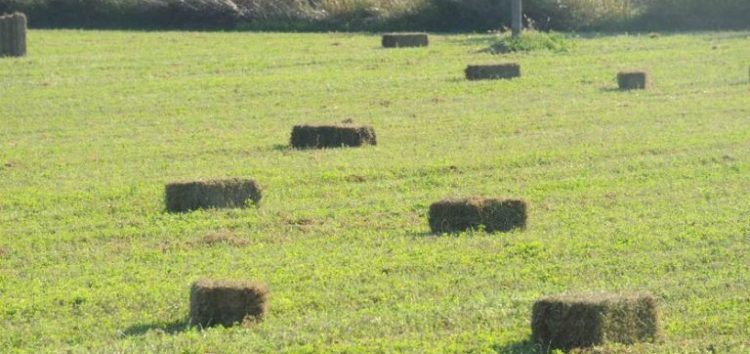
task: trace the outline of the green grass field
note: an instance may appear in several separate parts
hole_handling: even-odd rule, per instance
[[[383,50],[378,35],[328,34],[30,31],[28,57],[0,61],[0,352],[203,353],[268,352],[543,352],[528,341],[531,304],[541,296],[569,292],[608,291],[650,291],[661,300],[663,337],[658,343],[608,348],[617,353],[744,353],[750,352],[750,143],[750,32],[647,35],[581,36],[567,53],[539,52],[498,56],[483,52],[494,40],[488,35],[437,35],[428,48]],[[189,285],[201,277],[252,279],[268,284],[272,291],[269,316],[253,327],[198,329],[187,326]],[[528,229],[495,235],[476,232],[438,236],[430,235],[426,215],[429,204],[444,197],[472,195],[522,197],[530,203]],[[164,184],[176,180],[235,176],[256,178],[265,189],[261,207],[172,214],[164,212]],[[331,123],[349,119],[376,127],[377,147],[296,152],[287,148],[291,126],[301,123]],[[462,72],[467,63],[520,62],[524,77],[510,81],[465,81]],[[650,91],[617,92],[615,73],[627,68],[648,68],[655,84]],[[235,242],[209,244],[203,237],[216,232],[233,236]]]

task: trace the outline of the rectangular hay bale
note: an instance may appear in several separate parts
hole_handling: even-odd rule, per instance
[[[261,198],[261,189],[258,183],[251,179],[230,178],[230,179],[198,181],[176,182],[165,185],[165,199],[166,209],[171,212],[184,212],[198,209],[217,208],[244,208],[249,201],[258,204]]]
[[[636,294],[624,295],[604,293],[602,294],[581,294],[544,297],[533,304],[531,326],[533,339],[545,348],[554,348],[566,350],[600,345],[610,342],[629,344],[656,340],[658,333],[658,315],[657,302],[651,294]]]
[[[293,127],[290,140],[290,145],[294,148],[300,149],[319,148],[359,147],[365,145],[377,145],[377,138],[374,129],[369,126],[337,125],[298,125]]]
[[[469,65],[465,70],[466,79],[471,80],[500,79],[510,79],[522,76],[521,73],[520,65],[516,63],[508,63],[504,64],[484,65]]]
[[[217,325],[230,326],[250,320],[261,320],[266,313],[269,289],[264,285],[249,281],[223,280],[214,280],[202,279],[193,283],[190,294],[190,324],[206,327]]]
[[[21,57],[26,55],[26,41],[27,21],[26,16],[22,13],[12,13],[14,14],[0,16],[0,57]]]
[[[624,90],[647,89],[650,87],[650,74],[646,71],[628,71],[624,72],[619,72],[617,76],[619,90]]]
[[[431,205],[429,211],[429,224],[433,233],[456,232],[483,227],[488,232],[506,232],[516,228],[525,228],[527,219],[526,202],[522,200],[489,198],[471,197],[473,198],[449,199],[444,199]]]
[[[427,33],[387,33],[382,36],[381,44],[385,48],[393,48],[416,47],[420,47],[429,46],[429,41]]]

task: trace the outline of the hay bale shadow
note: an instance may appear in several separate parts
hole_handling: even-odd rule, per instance
[[[438,237],[442,234],[437,234],[433,232],[429,231],[416,231],[412,232],[408,232],[407,235],[415,238],[420,237]],[[441,235],[445,235],[459,236],[459,234],[457,233],[446,233]]]
[[[469,65],[465,70],[465,76],[467,80],[486,80],[509,79],[520,77],[521,73],[520,65],[516,63],[508,63],[504,64],[482,65]]]
[[[622,90],[617,87],[601,87],[599,90],[600,92],[605,93],[609,93],[622,92]]]
[[[377,145],[377,138],[374,129],[370,126],[359,126],[347,124],[338,124],[336,125],[298,125],[293,127],[290,140],[290,146],[296,149],[314,149],[329,148],[352,147],[357,147],[365,145]]]
[[[549,353],[549,348],[545,348],[540,344],[535,342],[530,338],[520,341],[512,342],[505,345],[496,345],[492,346],[493,350],[498,353],[509,354],[545,354]]]
[[[274,144],[273,146],[272,144],[271,150],[276,151],[288,151],[292,148],[288,145],[284,144]]]
[[[183,332],[191,329],[191,327],[188,319],[182,319],[169,322],[161,322],[145,324],[138,324],[130,326],[121,333],[125,336],[139,336],[144,335],[152,331],[157,331],[157,332],[171,335]]]
[[[261,199],[261,189],[258,183],[252,179],[248,179],[230,178],[232,179],[210,180],[204,180],[168,183],[165,187],[165,198],[166,210],[170,212],[186,212],[199,209],[220,208],[245,208],[250,201],[256,205],[258,205]]]
[[[383,48],[397,48],[420,47],[425,47],[429,45],[429,38],[427,34],[422,32],[405,32],[401,33],[387,33],[382,36],[381,44]]]
[[[474,197],[468,198],[448,198],[434,203],[429,207],[428,220],[432,232],[436,234],[447,233],[454,233],[469,230],[483,230],[489,233],[510,231],[517,228],[525,229],[527,220],[527,204],[524,200]]]
[[[576,348],[585,348],[612,343],[632,344],[638,342],[653,342],[659,336],[658,313],[657,302],[653,296],[645,293],[625,295],[605,293],[601,294],[575,294],[545,297],[536,301],[533,306],[531,324],[532,338],[536,343],[555,349],[570,350]]]

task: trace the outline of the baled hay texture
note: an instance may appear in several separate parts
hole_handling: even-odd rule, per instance
[[[321,125],[317,126],[311,125],[300,125],[294,126],[291,135],[291,144],[293,148],[298,148],[302,149],[311,148],[335,148],[344,146],[351,147],[356,147],[368,144],[373,145],[377,145],[377,140],[375,132],[373,128],[369,126],[355,126],[341,124],[343,125]]]
[[[614,294],[579,294],[548,297],[540,299],[533,305],[531,326],[533,339],[546,348],[557,348],[567,350],[574,348],[595,346],[610,342],[628,344],[655,340],[658,335],[658,315],[657,302],[651,294],[618,295]]]
[[[647,89],[650,85],[650,74],[646,71],[630,71],[628,72],[621,72],[617,74],[618,85],[620,90]]]
[[[26,40],[27,20],[25,15],[21,13],[15,13],[13,14],[0,16],[0,57],[8,56],[17,57],[21,57],[26,55]]]
[[[165,197],[166,209],[171,212],[184,212],[204,208],[240,208],[245,207],[248,200],[258,205],[261,198],[261,189],[258,183],[251,179],[244,179],[234,178],[232,179],[200,181],[179,182],[167,184],[165,188]]]
[[[419,47],[428,46],[429,42],[428,35],[425,33],[387,33],[382,36],[382,47],[387,48]]]
[[[230,326],[236,323],[241,323],[247,320],[261,320],[266,313],[269,290],[266,286],[249,281],[215,280],[204,279],[195,282],[191,287],[190,300],[190,318],[192,324],[204,327],[216,325]]]
[[[468,80],[497,79],[509,79],[521,76],[520,65],[516,63],[506,63],[508,64],[486,65],[469,65],[465,70],[465,75]]]
[[[454,232],[478,228],[483,225],[486,232],[505,232],[517,228],[525,228],[527,217],[525,201],[520,200],[472,197],[461,199],[444,199],[431,205],[429,211],[429,224],[433,233]]]

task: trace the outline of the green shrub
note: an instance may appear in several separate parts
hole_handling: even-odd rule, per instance
[[[501,28],[509,25],[510,0],[0,0],[0,12],[20,11],[27,14],[31,27],[202,27],[274,29],[281,28],[316,30],[414,30],[447,31],[460,30],[483,31]],[[750,0],[524,0],[524,11],[527,25],[532,24],[539,30],[610,30],[623,29],[646,30],[663,29],[750,28]]]
[[[553,6],[548,5],[545,9],[552,23],[548,27],[573,30],[594,28],[601,29],[613,29],[621,27],[623,24],[634,16],[636,12],[636,7],[633,0],[559,0],[557,1],[547,1],[546,4],[552,4]]]
[[[750,27],[750,1],[744,0],[641,0],[642,10],[639,17],[632,22],[631,27],[646,30],[683,29],[722,29],[745,28]]]
[[[500,40],[491,46],[490,50],[496,53],[519,52],[546,50],[557,52],[565,52],[569,50],[573,47],[573,43],[564,35],[557,33],[548,33],[530,30],[524,32],[522,36],[515,38],[508,34],[504,34]]]
[[[482,0],[430,0],[424,3],[424,9],[421,17],[425,27],[432,29],[458,30],[463,29],[484,30],[497,29],[508,23],[510,19],[509,15],[509,0],[500,0],[496,1]]]

